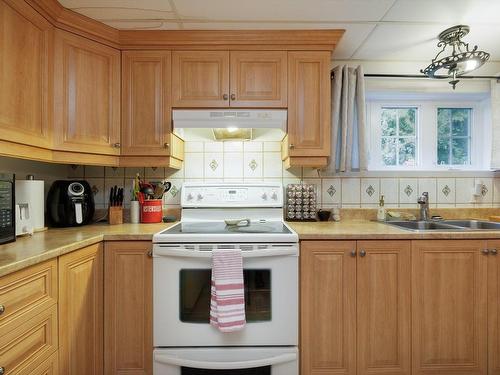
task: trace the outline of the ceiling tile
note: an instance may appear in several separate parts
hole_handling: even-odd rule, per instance
[[[335,27],[338,28],[345,29],[345,32],[336,48],[333,53],[333,59],[350,59],[354,53],[374,29],[376,25],[358,24],[336,24]]]
[[[166,11],[172,11],[170,4],[168,0],[143,0],[139,1],[133,0],[58,0],[60,4],[67,8],[74,9],[74,8],[91,7],[102,8],[109,7],[116,8],[123,7],[121,8],[142,9],[148,9]]]
[[[500,1],[496,0],[417,0],[398,0],[387,14],[384,20],[389,21],[433,22],[446,23],[461,23],[470,24],[484,22],[488,22],[500,24]]]
[[[213,0],[209,1],[191,0],[177,0],[175,4],[181,16],[191,18],[229,21],[233,20],[262,21],[268,20],[289,21],[320,21],[324,22],[345,21],[368,21],[379,20],[394,2],[394,0],[307,0],[267,0],[237,1],[237,7],[234,0]]]
[[[98,8],[91,7],[87,8],[79,8],[78,12],[88,17],[98,20],[167,20],[176,19],[175,14],[169,11],[146,10],[123,8]]]
[[[103,23],[108,25],[117,29],[126,30],[176,30],[180,29],[180,24],[175,22],[150,21],[107,21]]]

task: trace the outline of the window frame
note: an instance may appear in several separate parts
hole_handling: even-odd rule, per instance
[[[483,118],[482,107],[481,103],[477,101],[417,100],[369,100],[367,104],[367,120],[370,137],[369,144],[369,154],[368,171],[375,171],[480,171],[489,170],[489,166],[485,165],[485,156],[482,150],[485,143],[485,126],[481,126]],[[380,122],[383,107],[400,108],[417,107],[416,134],[417,140],[416,151],[416,166],[387,166],[382,163],[381,144],[382,136]],[[438,108],[472,108],[470,131],[471,140],[470,145],[470,165],[438,165],[437,160],[437,138],[438,134],[437,123],[437,114]]]

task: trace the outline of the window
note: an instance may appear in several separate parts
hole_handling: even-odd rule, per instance
[[[382,161],[385,166],[416,166],[417,138],[417,108],[413,107],[383,107],[381,114],[381,130],[382,134],[381,141]]]
[[[487,116],[489,112],[483,113],[488,107],[480,101],[457,100],[457,101],[433,100],[429,98],[419,98],[415,100],[398,100],[393,98],[384,101],[368,100],[367,105],[367,112],[369,127],[369,170],[390,171],[388,170],[401,171],[476,170],[488,170],[491,150],[489,132],[491,131]]]
[[[437,126],[438,130],[437,143],[437,159],[439,165],[468,165],[472,162],[470,158],[471,130],[472,108],[437,108]]]

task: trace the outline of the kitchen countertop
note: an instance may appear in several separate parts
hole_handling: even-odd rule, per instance
[[[43,232],[36,233],[32,236],[22,237],[18,238],[16,242],[0,245],[0,277],[7,274],[41,262],[102,241],[104,240],[109,241],[128,240],[135,241],[151,241],[153,234],[170,227],[176,223],[160,223],[158,224],[127,224],[117,225],[99,224],[70,228],[52,228]]]
[[[41,262],[102,241],[117,241],[121,240],[140,241],[151,241],[154,233],[170,227],[176,223],[161,223],[159,224],[127,224],[117,225],[99,224],[73,228],[50,229],[44,232],[35,233],[32,237],[20,237],[16,242],[0,246],[0,277],[7,274]],[[291,222],[287,223],[299,234],[300,240],[366,240],[413,239],[500,239],[500,231],[431,232],[414,232],[401,229],[377,222],[365,220],[352,220],[339,222]]]

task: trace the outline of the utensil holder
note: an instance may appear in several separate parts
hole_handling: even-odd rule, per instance
[[[123,207],[119,206],[110,206],[108,210],[108,220],[110,225],[124,224],[123,223]]]
[[[154,199],[152,200],[146,200],[141,204],[140,219],[141,223],[161,223],[163,216],[163,209],[162,211],[163,199]]]

